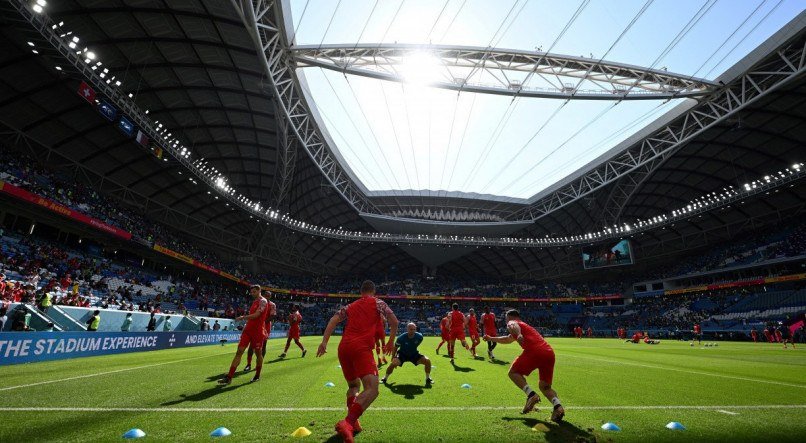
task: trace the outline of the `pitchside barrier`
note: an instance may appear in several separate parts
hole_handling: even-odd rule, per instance
[[[194,346],[218,344],[223,342],[237,342],[240,338],[240,331],[211,331],[187,332],[177,331],[175,332],[5,332],[0,335],[0,366],[6,365],[82,357],[168,349]]]

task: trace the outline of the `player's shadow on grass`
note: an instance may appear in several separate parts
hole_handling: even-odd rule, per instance
[[[497,359],[492,359],[494,360],[490,360],[490,363],[498,365],[507,365],[511,362],[499,360]]]
[[[402,395],[406,399],[412,400],[418,395],[423,394],[425,389],[431,389],[431,386],[425,386],[409,384],[403,384],[387,383],[383,386],[385,386],[394,394],[398,395]]]
[[[526,426],[540,432],[544,433],[546,442],[596,442],[596,437],[593,433],[580,428],[575,425],[565,421],[558,423],[526,417],[502,417],[502,420],[510,422],[520,421]]]
[[[239,384],[231,384],[227,386],[217,386],[217,385],[194,394],[189,395],[187,394],[181,394],[179,399],[162,403],[161,406],[172,406],[187,402],[196,402],[205,400],[222,393],[234,390],[244,385],[243,383]],[[208,377],[207,381],[216,381],[227,375],[225,374],[222,374],[214,376]]]
[[[451,362],[452,368],[453,366],[454,371],[461,372],[471,372],[476,370],[470,367],[466,367],[458,366],[455,362]]]

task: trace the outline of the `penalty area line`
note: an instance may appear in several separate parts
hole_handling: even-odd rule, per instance
[[[5,412],[188,412],[192,413],[205,412],[340,412],[346,408],[340,407],[208,407],[188,408],[166,407],[8,407],[0,406],[0,411]],[[667,409],[686,410],[715,410],[719,412],[729,412],[725,409],[806,409],[806,404],[781,404],[777,405],[612,405],[596,406],[592,405],[568,406],[564,409],[571,410],[663,410]],[[500,406],[471,406],[467,407],[441,406],[425,407],[373,407],[372,410],[400,412],[409,411],[415,412],[464,411],[492,411],[496,410],[509,411],[521,410],[521,407]]]

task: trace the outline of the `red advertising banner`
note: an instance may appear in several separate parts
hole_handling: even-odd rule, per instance
[[[14,185],[0,181],[0,192],[44,208],[63,216],[90,226],[96,229],[126,240],[131,240],[133,234],[105,223],[101,221],[46,198],[30,192]]]
[[[532,303],[536,302],[543,303],[599,301],[606,300],[622,299],[624,297],[620,294],[609,294],[607,295],[582,297],[534,298],[481,297],[453,296],[421,295],[378,295],[383,299],[433,300],[456,301],[474,301],[499,302],[515,302]],[[312,297],[347,298],[358,298],[361,294],[341,293],[321,293],[293,290],[264,286],[263,290],[269,290],[275,293],[281,293],[295,296]]]

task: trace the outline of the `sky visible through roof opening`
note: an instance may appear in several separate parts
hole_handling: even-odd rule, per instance
[[[416,196],[424,190],[465,192],[527,199],[569,175],[684,101],[584,101],[504,96],[444,90],[421,85],[442,68],[423,50],[412,55],[401,69],[409,83],[398,83],[344,74],[315,67],[301,69],[318,112],[337,149],[359,180],[371,191],[396,191]],[[806,2],[799,0],[629,0],[618,1],[454,0],[290,0],[296,45],[399,43],[492,47],[581,56],[660,69],[700,78],[715,79],[806,8]]]

